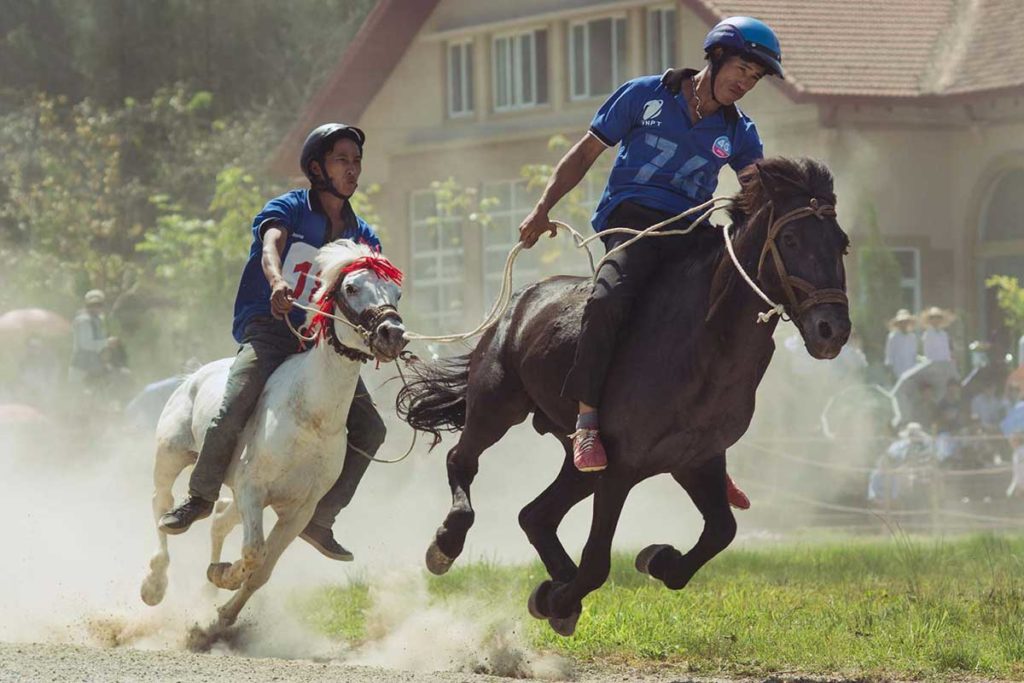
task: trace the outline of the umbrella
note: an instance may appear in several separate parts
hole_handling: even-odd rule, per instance
[[[23,404],[10,403],[8,404],[0,404],[0,426],[16,426],[21,425],[25,426],[34,425],[38,425],[42,426],[50,424],[51,420],[45,415],[35,408],[31,406]]]
[[[933,390],[933,400],[937,402],[944,396],[947,384],[951,380],[957,380],[957,375],[954,366],[948,362],[925,361],[914,366],[903,373],[893,388],[891,393],[898,403],[900,412],[904,418],[912,417],[914,413],[914,407],[919,398],[922,385],[930,385]]]
[[[21,337],[38,336],[47,336],[56,337],[69,335],[71,328],[70,323],[63,317],[51,311],[38,308],[23,308],[9,311],[0,316],[0,335],[5,335]]]

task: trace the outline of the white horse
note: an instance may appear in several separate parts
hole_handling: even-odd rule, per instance
[[[219,503],[212,524],[212,554],[206,577],[217,587],[239,591],[218,610],[218,627],[230,626],[253,593],[267,581],[282,552],[311,520],[317,503],[340,476],[347,443],[346,423],[363,361],[375,358],[387,362],[395,359],[406,345],[404,326],[395,306],[400,296],[401,273],[381,256],[346,239],[322,247],[315,261],[322,284],[315,297],[320,312],[309,324],[317,342],[311,350],[290,357],[269,378],[254,412],[241,436],[225,482],[235,494],[230,504]],[[186,379],[167,402],[158,424],[154,476],[153,512],[157,521],[173,506],[172,485],[183,469],[196,461],[208,426],[220,407],[232,359],[224,359],[207,364]],[[150,561],[150,570],[141,587],[141,597],[148,605],[157,605],[166,593],[169,558],[166,534],[158,530],[159,548]],[[233,563],[219,562],[225,536],[241,521],[244,533],[241,559]],[[264,537],[263,508],[272,506],[278,518],[268,537]]]

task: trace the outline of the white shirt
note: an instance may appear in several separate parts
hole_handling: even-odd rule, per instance
[[[948,335],[945,330],[927,327],[922,335],[922,344],[925,357],[934,362],[952,362],[952,357]]]
[[[885,352],[885,365],[891,368],[897,378],[916,364],[918,339],[914,332],[901,332],[897,330],[892,330],[887,337]]]

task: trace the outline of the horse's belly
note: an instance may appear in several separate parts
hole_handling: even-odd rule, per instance
[[[274,429],[268,429],[265,420],[261,419],[257,425],[242,457],[236,461],[232,479],[266,491],[269,503],[304,498],[310,495],[320,497],[330,489],[340,475],[348,439],[343,428],[335,437],[320,438],[296,427],[284,428],[279,422]]]

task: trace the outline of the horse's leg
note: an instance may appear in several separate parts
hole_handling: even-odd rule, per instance
[[[467,416],[466,425],[456,446],[449,451],[446,461],[449,483],[452,495],[452,505],[441,527],[436,531],[434,540],[428,548],[425,559],[428,570],[437,575],[445,573],[463,550],[466,536],[475,519],[470,496],[470,486],[477,472],[480,455],[502,437],[510,427],[522,421],[528,414],[530,405],[527,396],[521,390],[499,385],[493,388],[488,399],[482,400],[481,393],[486,393],[486,388],[472,388],[467,400]]]
[[[189,465],[195,461],[197,453],[176,449],[167,444],[161,443],[157,447],[154,464],[152,509],[157,525],[159,547],[150,560],[150,571],[144,580],[140,590],[141,599],[148,605],[152,606],[161,602],[165,594],[167,586],[167,571],[169,564],[169,557],[167,535],[159,530],[159,518],[173,507],[173,498],[172,487],[179,474]]]
[[[215,506],[215,513],[211,525],[211,565],[219,564],[225,539],[235,527],[242,521],[238,506],[233,499],[221,498]]]
[[[592,525],[576,576],[570,582],[546,581],[541,583],[529,598],[529,613],[538,618],[547,618],[555,631],[564,636],[572,635],[582,607],[581,602],[586,595],[600,587],[608,577],[610,570],[610,554],[612,541],[625,499],[635,482],[631,479],[620,479],[605,473],[596,484]]]
[[[212,563],[207,567],[207,579],[219,588],[236,591],[263,562],[266,552],[263,523],[263,503],[262,496],[241,487],[237,492],[233,506],[237,506],[243,525],[243,542],[241,558],[233,563],[222,562]]]
[[[561,469],[555,480],[535,499],[523,508],[519,515],[519,524],[536,550],[552,579],[566,584],[576,576],[577,566],[565,550],[557,535],[558,525],[571,508],[594,492],[596,481],[594,477],[579,471],[573,464],[571,442],[566,436],[557,436],[567,454]]]
[[[218,626],[222,628],[230,626],[235,622],[240,611],[255,592],[266,583],[282,553],[311,520],[319,497],[314,497],[297,510],[284,510],[278,511],[279,516],[266,541],[261,561],[246,578],[237,592],[223,605],[218,610]]]
[[[636,559],[636,566],[638,570],[660,580],[671,589],[682,589],[700,568],[729,545],[735,536],[737,526],[727,498],[725,458],[723,453],[717,455],[695,470],[683,470],[673,473],[674,477],[687,492],[705,520],[705,526],[696,544],[685,554],[666,544],[649,546],[639,553]]]

